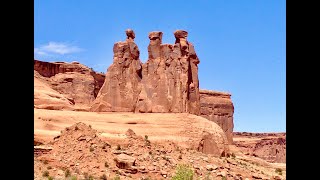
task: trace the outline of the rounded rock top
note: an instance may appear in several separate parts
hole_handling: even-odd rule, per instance
[[[132,29],[128,29],[125,31],[128,38],[131,37],[133,40],[135,38],[135,34],[133,30]]]
[[[175,38],[186,38],[188,36],[188,32],[184,30],[176,30],[174,33]]]
[[[150,32],[148,36],[150,40],[151,40],[158,39],[156,38],[162,39],[162,37],[163,33],[159,31],[153,31],[151,32]]]

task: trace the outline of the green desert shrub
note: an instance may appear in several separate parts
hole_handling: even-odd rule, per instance
[[[69,177],[71,174],[70,170],[68,168],[65,172],[65,177]]]
[[[49,177],[49,170],[48,172],[47,170],[43,172],[42,176],[45,177]]]
[[[176,173],[172,178],[172,180],[193,180],[194,174],[194,173],[192,169],[189,165],[183,164],[179,164],[181,165],[178,165],[176,169]]]

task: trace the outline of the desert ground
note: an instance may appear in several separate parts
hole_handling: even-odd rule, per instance
[[[108,112],[104,113],[34,109],[34,134],[37,154],[35,156],[35,179],[49,179],[42,176],[45,171],[49,171],[49,176],[55,179],[65,179],[65,173],[68,169],[71,175],[67,178],[76,177],[79,179],[89,178],[90,174],[93,178],[98,179],[104,175],[109,179],[120,177],[120,179],[166,179],[174,176],[176,166],[180,164],[188,164],[195,169],[196,177],[202,179],[209,179],[226,177],[228,179],[285,179],[285,163],[271,163],[259,158],[243,154],[237,146],[229,145],[231,156],[227,157],[219,157],[199,152],[195,148],[200,137],[199,132],[212,129],[215,133],[219,127],[214,123],[208,121],[204,118],[186,113],[147,113],[143,114],[135,113],[118,113]],[[87,135],[88,129],[97,130],[94,134],[101,141],[93,143],[85,143],[81,148],[69,143],[77,140],[66,136],[62,144],[66,146],[59,150],[55,150],[58,146],[54,143],[62,137],[61,132],[72,126],[80,122],[88,126],[81,131],[81,127],[78,133]],[[114,159],[120,154],[127,154],[136,159],[136,164],[137,170],[124,170],[117,167]],[[83,150],[87,160],[77,158],[78,154],[79,148]],[[92,151],[88,150],[95,144],[101,149]],[[136,134],[134,138],[126,132],[130,129]],[[151,145],[147,146],[145,141],[145,135],[147,135]],[[108,144],[106,152],[98,145]],[[105,167],[105,162],[108,162],[108,167]],[[123,148],[117,151],[118,146]],[[194,130],[195,126],[199,130]]]

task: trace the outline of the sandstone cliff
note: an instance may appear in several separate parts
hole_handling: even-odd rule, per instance
[[[142,66],[142,89],[137,103],[136,112],[187,112],[198,115],[200,112],[199,100],[200,101],[199,91],[198,70],[197,66],[200,62],[195,52],[192,44],[187,41],[187,32],[182,30],[178,30],[173,33],[176,39],[175,44],[162,44],[162,32],[153,32],[149,33],[150,44],[149,44],[148,49],[149,57],[147,62]]]
[[[182,30],[178,30],[174,33],[176,40],[175,45],[166,44],[162,44],[162,32],[153,32],[149,33],[150,43],[148,47],[149,59],[145,64],[142,64],[139,58],[139,50],[137,46],[134,42],[135,34],[131,29],[126,31],[127,39],[125,42],[117,42],[114,46],[114,59],[113,63],[107,70],[105,82],[91,107],[91,111],[110,111],[153,112],[188,112],[196,115],[200,114],[200,97],[199,92],[198,69],[197,65],[200,62],[195,52],[192,44],[187,41],[187,32]]]
[[[230,97],[231,97],[231,94],[221,92],[205,90],[200,90],[200,115],[205,118],[218,124],[224,131],[227,137],[229,143],[232,144],[233,140],[233,129],[234,125],[233,120],[234,107]]]
[[[141,70],[141,66],[142,64],[139,58],[140,53],[138,47],[134,42],[135,34],[131,29],[126,31],[127,36],[127,40],[124,42],[119,42],[115,43],[113,48],[114,56],[112,65],[108,69],[106,74],[104,83],[91,107],[91,111],[95,111],[102,112],[100,111],[127,112],[133,112],[136,106],[137,99],[140,92]]]
[[[71,105],[81,109],[87,109],[94,100],[104,81],[104,74],[94,72],[93,70],[77,62],[70,63],[60,62],[43,62],[38,60],[34,60],[35,79],[41,79],[41,83],[45,83],[48,88],[52,88],[56,92],[67,99],[72,103]],[[38,87],[34,89],[39,89]]]

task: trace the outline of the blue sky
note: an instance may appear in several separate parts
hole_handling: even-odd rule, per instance
[[[34,55],[36,59],[47,61],[77,61],[95,69],[96,71],[105,73],[112,61],[113,54],[112,49],[115,42],[124,41],[126,36],[124,31],[128,28],[134,29],[136,36],[135,41],[140,50],[140,58],[142,62],[146,62],[148,56],[147,47],[149,42],[148,33],[152,31],[163,31],[163,43],[174,43],[175,39],[173,33],[177,29],[182,29],[189,32],[188,41],[192,43],[200,60],[199,71],[200,88],[227,92],[231,93],[235,109],[234,118],[234,131],[263,132],[286,132],[286,0],[280,0],[231,0],[227,1],[219,0],[207,0],[191,1],[173,0],[149,1],[145,0],[127,1],[114,1],[98,0],[90,1],[68,0],[34,0]]]

